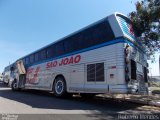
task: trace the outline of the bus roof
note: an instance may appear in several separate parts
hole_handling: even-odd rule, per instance
[[[120,13],[116,12],[115,13],[108,16],[100,20],[89,25],[85,27],[80,29],[81,30],[77,30],[77,31],[70,34],[55,41],[37,50],[36,50],[33,52],[24,56],[25,57],[22,57],[16,61],[21,60],[30,55],[42,50],[54,44],[64,40],[65,39],[77,34],[77,33],[82,32],[82,31],[91,27],[103,21],[107,20],[107,18],[113,15],[115,16],[118,15],[122,16],[127,19],[129,20],[128,17],[127,17],[124,15]]]

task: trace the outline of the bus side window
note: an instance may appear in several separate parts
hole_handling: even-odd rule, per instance
[[[23,60],[22,60],[24,65],[26,65],[25,60],[24,58]]]
[[[131,61],[131,79],[137,80],[136,79],[136,62],[132,60]]]
[[[52,56],[52,47],[48,47],[47,50],[46,55],[47,53],[47,58],[51,58]]]
[[[72,45],[74,48],[72,49],[76,50],[80,50],[84,48],[85,44],[84,45],[85,41],[84,43],[83,33],[81,32],[77,34],[73,37],[72,36],[73,40],[71,41],[73,41]]]
[[[47,59],[46,58],[46,49],[45,49],[39,52],[40,61],[41,60]]]
[[[38,53],[35,53],[35,57],[33,58],[35,58],[35,62],[39,61],[39,57]]]
[[[57,43],[56,46],[56,54],[57,56],[61,55],[65,53],[64,48],[63,42],[59,42],[61,43]]]
[[[30,63],[34,63],[34,54],[33,54],[31,55],[30,56]]]
[[[47,58],[50,58],[55,56],[56,54],[56,49],[55,45],[53,45],[47,48],[47,50],[46,55],[47,53]]]
[[[29,57],[26,57],[25,59],[25,63],[27,64],[31,63],[29,61]]]
[[[75,51],[74,50],[74,46],[75,48],[74,43],[74,39],[73,39],[71,37],[67,38],[64,42],[64,48],[66,52],[67,53]]]

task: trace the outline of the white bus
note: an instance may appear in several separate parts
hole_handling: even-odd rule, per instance
[[[5,67],[3,72],[2,75],[2,80],[4,83],[8,85],[9,84],[10,76],[10,64],[9,66]]]
[[[3,76],[0,72],[0,82],[4,81],[3,80]]]
[[[119,13],[114,14],[109,16],[76,32],[46,46],[34,52],[19,59],[14,63],[12,67],[12,81],[10,84],[13,90],[22,89],[34,89],[39,90],[52,91],[58,97],[64,96],[68,93],[79,93],[83,95],[90,94],[108,93],[113,94],[120,93],[124,94],[129,93],[137,93],[146,92],[147,82],[147,60],[144,49],[139,44],[136,39],[136,36],[130,20],[125,16]]]

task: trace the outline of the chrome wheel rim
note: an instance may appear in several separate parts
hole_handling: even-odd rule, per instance
[[[13,86],[14,89],[18,88],[17,87],[17,83],[14,83]]]
[[[64,86],[63,82],[60,80],[58,81],[57,81],[55,86],[55,90],[57,94],[61,94],[63,92]]]

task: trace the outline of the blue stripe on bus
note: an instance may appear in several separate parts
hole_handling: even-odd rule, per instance
[[[127,30],[130,28],[125,27],[127,26],[121,25],[124,32],[133,39],[135,40],[135,36],[134,36]]]
[[[125,33],[126,34],[134,40],[136,39],[134,36],[129,33],[128,34],[128,30],[125,30],[123,27],[123,29]]]
[[[130,33],[129,30],[128,26],[129,22],[128,24],[123,18],[118,18],[121,26],[123,30],[125,33],[126,34],[133,39],[136,40],[135,36]],[[126,22],[127,26],[125,24]]]
[[[124,39],[120,38],[122,39],[116,39],[105,43],[101,44],[91,47],[80,50],[73,52],[63,55],[53,58],[49,58],[49,59],[38,62],[28,65],[26,65],[26,67],[30,67],[31,66],[40,64],[51,61],[62,58],[73,55],[88,51],[102,47],[110,45],[117,43],[127,43],[131,45],[133,47],[134,47],[133,43],[129,42],[128,40]]]
[[[134,35],[133,35],[129,32],[129,28],[123,24],[121,24],[122,27],[126,34],[135,39]]]

